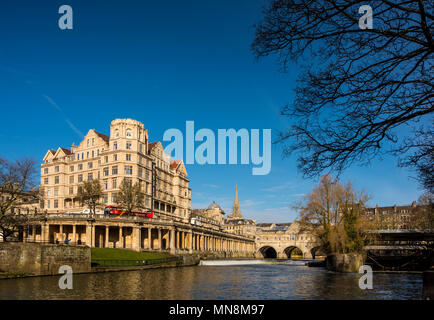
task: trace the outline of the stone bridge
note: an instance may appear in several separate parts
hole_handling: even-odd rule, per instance
[[[306,259],[314,259],[319,256],[324,256],[318,241],[314,235],[309,233],[300,231],[299,224],[295,222],[294,223],[283,225],[272,225],[269,227],[264,228],[258,227],[256,235],[256,257],[261,258],[271,258],[288,259],[295,256]]]

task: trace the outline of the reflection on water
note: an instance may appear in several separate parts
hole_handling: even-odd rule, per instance
[[[274,264],[264,264],[236,266],[202,266],[160,269],[137,271],[74,275],[73,290],[61,290],[58,286],[58,277],[42,277],[0,280],[0,299],[162,299],[421,299],[422,285],[422,274],[396,274],[374,273],[373,290],[361,290],[358,285],[360,274],[343,274],[326,271],[322,268],[312,268],[294,265],[272,263]]]

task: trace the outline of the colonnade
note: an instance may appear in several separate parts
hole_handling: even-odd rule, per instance
[[[244,237],[211,230],[205,230],[197,227],[169,225],[136,224],[119,222],[111,223],[104,221],[100,222],[78,221],[47,221],[43,223],[34,223],[23,230],[23,241],[28,241],[48,243],[62,243],[87,245],[91,247],[110,248],[126,248],[134,250],[144,250],[167,251],[174,253],[188,252],[188,253],[208,251],[217,252],[252,253],[256,250],[254,240]]]

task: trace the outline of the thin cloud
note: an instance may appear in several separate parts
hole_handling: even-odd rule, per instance
[[[44,94],[42,94],[42,98],[43,96],[55,109],[61,113],[64,118],[65,121],[72,130],[83,139],[84,137],[83,133],[75,127],[71,121],[65,116],[63,111],[61,107],[51,98],[48,96]]]
[[[211,188],[219,188],[219,186],[214,184],[204,184],[203,186]]]

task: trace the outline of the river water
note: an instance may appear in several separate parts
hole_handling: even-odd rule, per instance
[[[251,263],[247,265],[237,264],[203,265],[190,267],[154,269],[137,271],[85,274],[73,275],[73,289],[59,289],[59,277],[55,276],[0,280],[0,299],[156,299],[296,299],[422,299],[422,275],[403,273],[373,273],[373,290],[360,290],[358,283],[361,275],[334,273],[321,268],[310,268],[290,261],[285,263]]]

